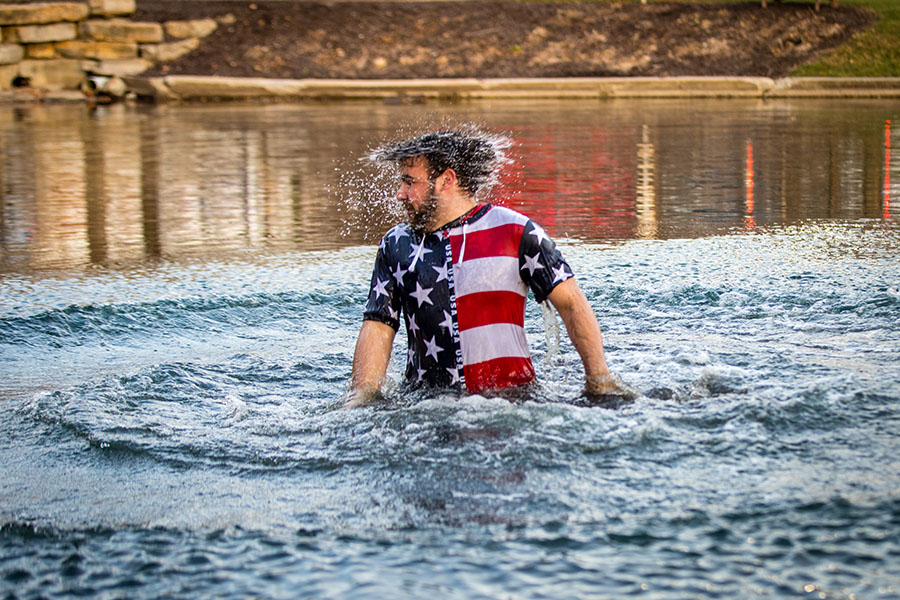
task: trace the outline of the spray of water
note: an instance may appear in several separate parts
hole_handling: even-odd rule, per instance
[[[396,136],[373,147],[365,154],[339,167],[338,204],[343,224],[341,233],[344,237],[361,234],[366,241],[375,242],[391,226],[406,219],[406,213],[396,196],[399,179],[398,160],[402,160],[402,152],[414,154],[429,152],[447,136],[462,136],[478,149],[475,153],[475,166],[469,175],[476,200],[486,201],[499,182],[504,168],[512,162],[508,154],[513,142],[510,136],[485,130],[482,126],[473,123],[455,124],[441,123],[423,127],[417,130],[400,130]]]
[[[560,330],[559,323],[556,317],[556,311],[549,301],[545,301],[540,304],[542,315],[546,344],[546,350],[545,363],[549,366],[554,366],[559,353],[560,341]]]

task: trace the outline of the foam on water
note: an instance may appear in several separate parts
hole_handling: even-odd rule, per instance
[[[651,517],[695,512],[713,520],[754,507],[826,502],[835,494],[853,510],[896,501],[893,446],[898,396],[896,341],[900,300],[889,286],[895,265],[889,228],[876,235],[861,227],[840,229],[839,236],[865,238],[867,258],[823,253],[830,241],[802,230],[778,230],[756,236],[607,246],[563,245],[604,325],[610,364],[645,396],[615,411],[569,405],[579,392],[580,363],[568,342],[552,362],[537,307],[530,308],[529,331],[542,384],[530,397],[511,403],[504,398],[412,396],[380,409],[336,411],[349,369],[362,294],[369,253],[347,252],[340,272],[297,267],[294,256],[243,265],[241,281],[267,281],[278,293],[236,293],[232,269],[180,272],[175,277],[187,291],[202,286],[206,295],[132,303],[135,285],[158,289],[151,273],[118,288],[124,302],[74,304],[33,312],[16,305],[2,322],[8,400],[4,404],[5,448],[19,448],[18,458],[5,462],[5,521],[57,528],[147,526],[204,530],[232,525],[272,533],[298,521],[293,499],[304,496],[306,518],[332,532],[413,530],[477,522],[541,528],[558,521],[570,535],[613,514],[657,545]],[[106,347],[119,355],[106,376],[89,367],[79,381],[52,375],[61,351],[99,362]],[[29,391],[28,378],[17,392],[15,366],[20,350],[52,391]],[[97,493],[96,476],[130,482],[128,503],[109,487]],[[772,269],[747,268],[764,255]],[[70,500],[57,510],[62,480]],[[690,275],[693,269],[710,273],[701,284]],[[205,507],[173,512],[176,506],[200,503]],[[92,288],[84,279],[72,283],[79,291]],[[158,484],[171,489],[162,495],[150,491]],[[846,466],[831,464],[842,453]]]

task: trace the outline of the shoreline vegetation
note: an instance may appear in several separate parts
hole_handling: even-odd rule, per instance
[[[198,49],[170,64],[157,65],[145,75],[206,75],[284,79],[378,79],[709,76],[744,77],[900,77],[900,4],[893,0],[841,0],[835,9],[828,0],[816,12],[813,0],[769,0],[767,9],[757,0],[594,0],[577,1],[467,0],[460,2],[402,0],[396,1],[184,0],[138,0],[136,18],[157,21],[211,17],[224,24],[203,41]],[[503,26],[497,26],[497,14],[505,14]]]
[[[140,74],[90,73],[78,91],[26,87],[3,92],[0,101],[96,99],[105,102],[136,96],[159,101],[267,98],[398,98],[403,99],[501,97],[751,97],[900,97],[900,1],[884,0],[823,0],[817,11],[814,0],[768,0],[766,8],[757,0],[133,0],[134,23],[211,23],[213,28],[198,39],[173,41],[167,34],[160,47],[192,45],[167,59],[140,54]],[[100,75],[114,76],[106,89],[92,85],[110,80]],[[40,3],[36,0],[18,0],[21,4]]]
[[[811,61],[797,67],[791,71],[790,76],[795,77],[900,77],[900,3],[896,0],[839,0],[839,6],[857,6],[871,11],[878,17],[874,25],[858,33],[849,40]],[[755,0],[704,0],[704,2],[737,4]],[[783,3],[806,4],[812,7],[812,0],[782,0]],[[830,0],[822,0],[821,11],[830,7]],[[768,0],[769,7],[773,6],[777,0]],[[672,0],[678,2],[695,2],[695,0]]]
[[[900,3],[895,0],[841,0],[842,4],[864,7],[876,13],[878,19],[872,27],[858,34],[848,41],[814,61],[800,66],[792,72],[792,76],[803,77],[900,77]]]

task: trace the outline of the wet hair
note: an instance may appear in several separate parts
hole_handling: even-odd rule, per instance
[[[372,159],[379,162],[395,162],[399,164],[405,164],[420,156],[427,160],[430,179],[434,179],[449,168],[455,172],[460,186],[473,196],[483,189],[493,184],[497,169],[505,159],[502,150],[489,136],[452,130],[446,130],[424,134],[418,137],[380,147],[371,154]]]

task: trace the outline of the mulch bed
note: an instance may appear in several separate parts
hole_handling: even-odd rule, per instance
[[[455,2],[293,2],[287,1],[139,0],[135,20],[163,21],[213,17],[221,23],[215,33],[202,40],[200,48],[174,62],[156,66],[148,75],[179,74],[284,78],[375,78],[651,76],[785,76],[795,67],[836,46],[873,24],[876,16],[856,6],[823,7],[816,13],[811,1],[786,2],[763,9],[757,1],[741,4],[661,3],[549,3],[461,1]]]

